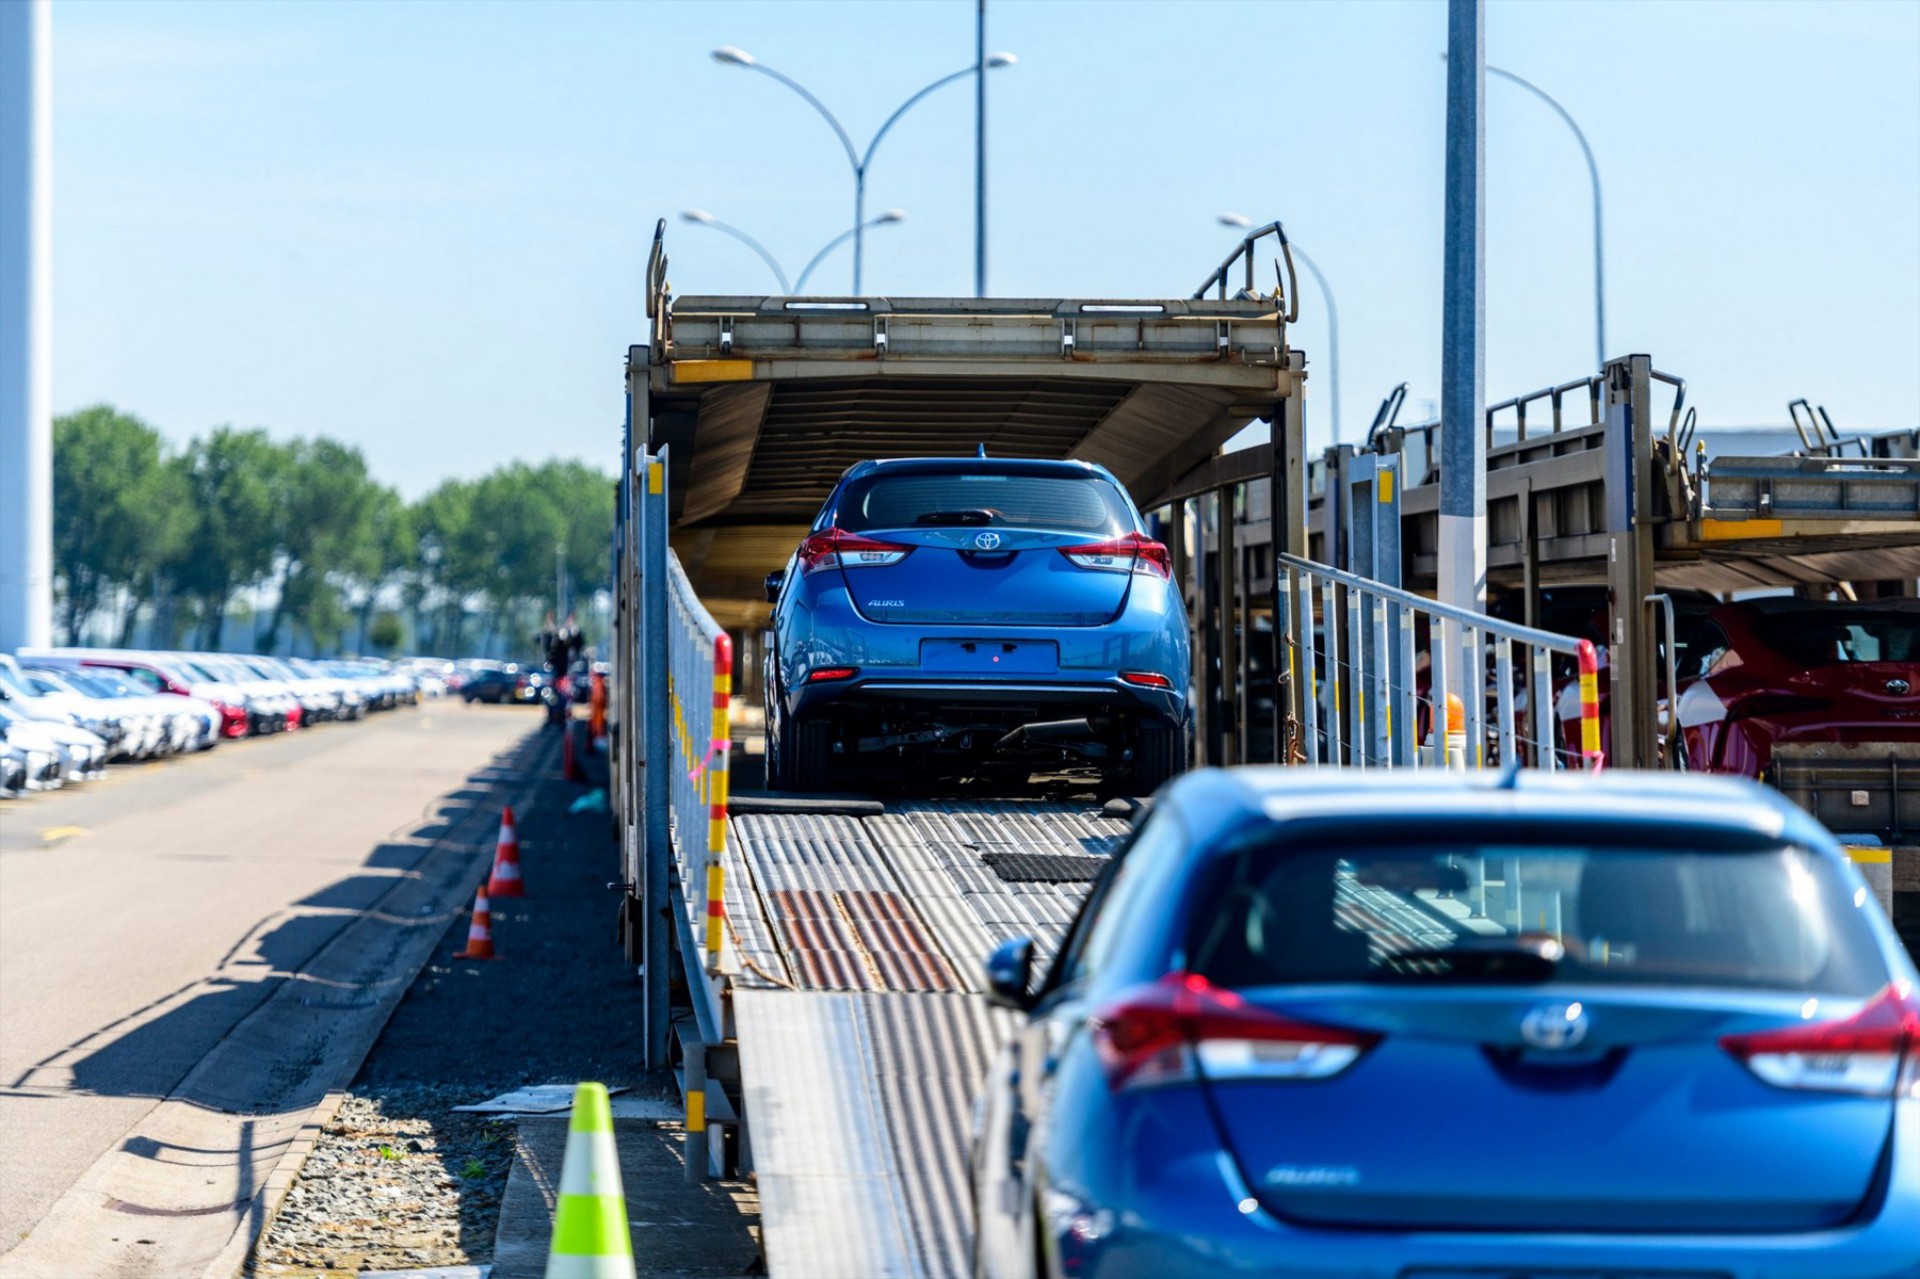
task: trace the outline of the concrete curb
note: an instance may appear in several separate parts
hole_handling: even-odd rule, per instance
[[[345,1088],[328,1092],[312,1110],[273,1168],[256,1199],[257,1209],[203,1275],[203,1279],[227,1279],[244,1271],[256,1245],[270,1230],[324,1130],[337,1116],[349,1094]]]

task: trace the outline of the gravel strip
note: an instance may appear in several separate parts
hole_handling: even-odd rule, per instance
[[[475,1101],[469,1086],[402,1085],[355,1091],[321,1135],[248,1273],[266,1279],[350,1279],[362,1272],[490,1261],[494,1225],[514,1151],[513,1121],[453,1112],[450,1107]]]

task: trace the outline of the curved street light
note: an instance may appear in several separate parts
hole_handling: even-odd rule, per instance
[[[706,226],[724,233],[746,244],[758,254],[774,274],[783,295],[791,296],[801,293],[811,273],[836,247],[866,228],[898,223],[907,219],[905,210],[891,208],[867,221],[863,226],[848,229],[832,239],[809,261],[797,279],[791,283],[777,260],[759,241],[740,229],[721,221],[708,212],[698,209],[688,209],[681,213],[682,220],[689,223]]]
[[[1604,308],[1604,269],[1601,183],[1596,160],[1585,135],[1573,118],[1557,100],[1536,85],[1518,75],[1488,64],[1486,72],[1518,85],[1544,102],[1571,131],[1580,148],[1589,171],[1593,208],[1594,298],[1595,313],[1596,370],[1604,367],[1606,359]],[[1440,59],[1446,60],[1444,52]]]
[[[1296,241],[1290,239],[1287,244],[1292,257],[1306,267],[1318,285],[1327,308],[1329,325],[1328,344],[1328,374],[1332,443],[1339,444],[1341,431],[1339,380],[1339,324],[1337,307],[1333,293],[1323,273]],[[1222,212],[1216,217],[1219,225],[1239,229],[1251,228],[1254,224],[1247,216],[1233,212]]]
[[[987,55],[981,64],[972,65],[933,81],[905,100],[880,126],[863,152],[857,149],[849,133],[823,102],[797,81],[760,61],[744,50],[728,45],[713,50],[711,56],[719,64],[761,72],[797,93],[825,119],[842,145],[854,174],[855,186],[855,210],[854,225],[850,232],[854,240],[853,293],[858,295],[862,288],[864,232],[869,223],[864,214],[865,186],[868,169],[879,143],[905,112],[931,93],[953,82],[986,70],[1014,65],[1018,61],[1014,54],[1003,52]]]
[[[762,259],[775,275],[783,295],[790,295],[794,292],[780,264],[760,242],[743,231],[714,217],[711,213],[698,209],[689,209],[682,212],[681,219],[686,222],[710,227],[746,244]]]

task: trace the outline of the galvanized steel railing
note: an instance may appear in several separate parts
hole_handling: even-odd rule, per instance
[[[729,704],[731,695],[732,641],[699,601],[676,556],[668,550],[669,585],[668,700],[678,764],[672,771],[673,854],[684,891],[695,903],[695,919],[704,921],[704,932],[697,930],[706,972],[717,970],[725,941],[724,891],[730,744]]]
[[[1293,763],[1399,767],[1454,766],[1600,767],[1597,653],[1591,642],[1501,621],[1286,554],[1277,559],[1285,575],[1286,669],[1295,689]],[[1578,752],[1561,745],[1554,687],[1554,658],[1560,657],[1563,677],[1578,682],[1580,731]]]

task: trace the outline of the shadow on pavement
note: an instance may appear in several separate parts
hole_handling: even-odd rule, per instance
[[[358,922],[378,919],[404,929],[429,923],[442,927],[447,916],[385,919],[378,907],[414,882],[413,872],[431,853],[470,846],[469,857],[479,860],[493,845],[499,809],[525,781],[525,769],[550,748],[536,731],[471,775],[454,798],[442,797],[420,824],[372,848],[361,869],[387,873],[349,875],[263,921],[235,945],[216,974],[92,1031],[4,1083],[13,1096],[43,1091],[122,1097],[175,1098],[222,1111],[245,1111],[234,1103],[247,1092],[248,1081],[194,1069],[290,979],[321,957],[328,946]],[[340,1009],[363,1008],[378,1002],[379,989],[341,989],[321,980],[307,1002]],[[290,1093],[269,1088],[260,1100],[263,1108],[315,1104],[333,1080],[316,1079]],[[311,1045],[287,1043],[281,1073],[298,1070]]]

